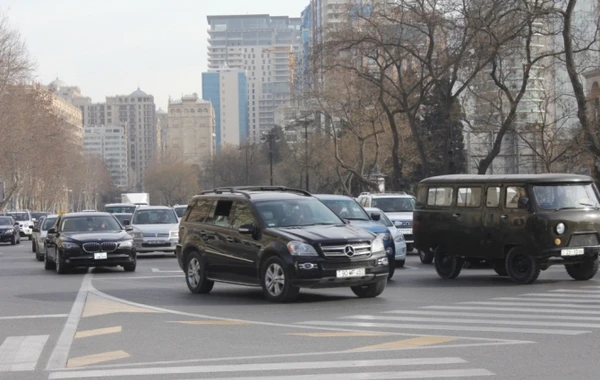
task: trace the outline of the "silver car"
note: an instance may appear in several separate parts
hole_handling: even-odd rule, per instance
[[[59,215],[48,215],[41,218],[40,222],[37,226],[33,227],[32,238],[32,250],[36,255],[37,261],[43,261],[44,259],[45,239],[46,241],[47,232],[54,224],[58,216]]]
[[[134,239],[134,243],[137,253],[144,253],[160,251],[174,253],[178,239],[178,218],[175,212],[171,207],[161,206],[139,206],[133,213],[130,223],[134,230],[130,232]]]

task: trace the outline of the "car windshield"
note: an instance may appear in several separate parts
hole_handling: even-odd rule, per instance
[[[256,204],[259,213],[263,221],[267,227],[295,227],[315,225],[334,225],[343,223],[337,215],[317,199],[311,198],[299,200],[295,199],[277,200],[260,202]]]
[[[413,198],[407,197],[378,197],[372,199],[372,206],[380,209],[384,212],[414,212],[415,201]]]
[[[137,210],[134,215],[132,224],[144,225],[145,224],[174,224],[179,223],[173,210],[163,209],[152,209],[150,210]]]
[[[321,200],[326,206],[336,213],[336,215],[343,219],[352,220],[361,220],[368,221],[369,217],[359,204],[355,201],[351,199],[324,199],[326,200]]]
[[[7,215],[11,215],[16,221],[26,221],[30,220],[30,217],[28,213],[10,213]]]
[[[184,214],[187,208],[187,206],[183,206],[185,207],[174,207],[174,210],[179,218],[183,217]]]
[[[57,218],[55,217],[51,217],[53,218],[45,218],[44,222],[41,229],[46,231],[51,228],[54,224]]]
[[[122,225],[124,225],[124,221],[127,220],[131,220],[132,215],[130,214],[116,214],[114,215],[121,224]]]
[[[600,208],[600,204],[598,197],[592,184],[561,184],[559,185],[537,185],[533,186],[533,191],[537,205],[540,209],[547,210],[578,209],[593,208]]]
[[[135,211],[136,207],[135,205],[123,205],[119,206],[107,206],[105,207],[105,211],[109,213],[127,213],[131,214]]]
[[[0,217],[0,226],[13,226],[14,223],[12,218],[8,217]]]
[[[386,213],[378,212],[380,215],[380,220],[377,221],[377,223],[381,224],[387,227],[394,227],[394,225],[391,221],[385,214]]]
[[[34,219],[38,220],[42,217],[48,215],[47,213],[33,213],[32,212],[31,217]]]
[[[105,232],[118,231],[122,229],[114,217],[106,215],[99,216],[66,217],[61,222],[60,231],[65,232]]]

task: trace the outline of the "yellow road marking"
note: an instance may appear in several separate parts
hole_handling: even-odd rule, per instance
[[[203,320],[201,321],[195,320],[191,321],[166,321],[169,323],[176,323],[192,325],[248,325],[252,323],[246,322],[227,320]]]
[[[140,307],[130,305],[110,300],[96,295],[90,292],[87,297],[82,317],[88,317],[105,315],[117,313],[158,313],[157,311]]]
[[[113,326],[115,327],[102,328],[90,330],[82,331],[80,331],[75,334],[75,338],[84,338],[96,336],[109,334],[116,333],[120,333],[122,330],[122,326]]]
[[[110,361],[127,358],[131,356],[127,352],[120,350],[119,351],[115,351],[85,356],[69,359],[67,365],[68,368],[78,367]]]
[[[367,346],[354,349],[349,351],[366,351],[370,350],[393,349],[409,347],[416,347],[425,346],[444,343],[456,340],[455,338],[428,336],[421,337],[408,339],[397,341],[374,345]]]
[[[302,333],[288,333],[284,335],[294,336],[315,337],[357,337],[378,336],[388,336],[384,333],[364,332],[358,332],[360,331],[353,332],[349,331],[347,332],[324,332]]]

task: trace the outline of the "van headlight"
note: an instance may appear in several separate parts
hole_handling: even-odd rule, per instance
[[[558,235],[562,235],[565,232],[566,228],[564,224],[562,223],[558,223],[556,226],[555,230]]]
[[[383,236],[383,234],[379,234],[373,241],[372,246],[372,253],[384,253],[385,251]]]
[[[310,245],[303,242],[297,241],[292,241],[287,244],[288,251],[294,256],[319,256],[313,246]]]

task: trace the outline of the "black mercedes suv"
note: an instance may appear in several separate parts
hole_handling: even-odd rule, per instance
[[[184,271],[188,289],[194,293],[207,293],[211,291],[215,281],[262,287],[267,299],[277,302],[294,301],[301,287],[310,288],[348,287],[359,297],[375,297],[381,294],[385,288],[388,274],[388,262],[383,243],[383,237],[346,223],[321,202],[306,191],[277,187],[231,187],[206,191],[193,198],[180,222],[179,239],[176,252],[180,267]]]

